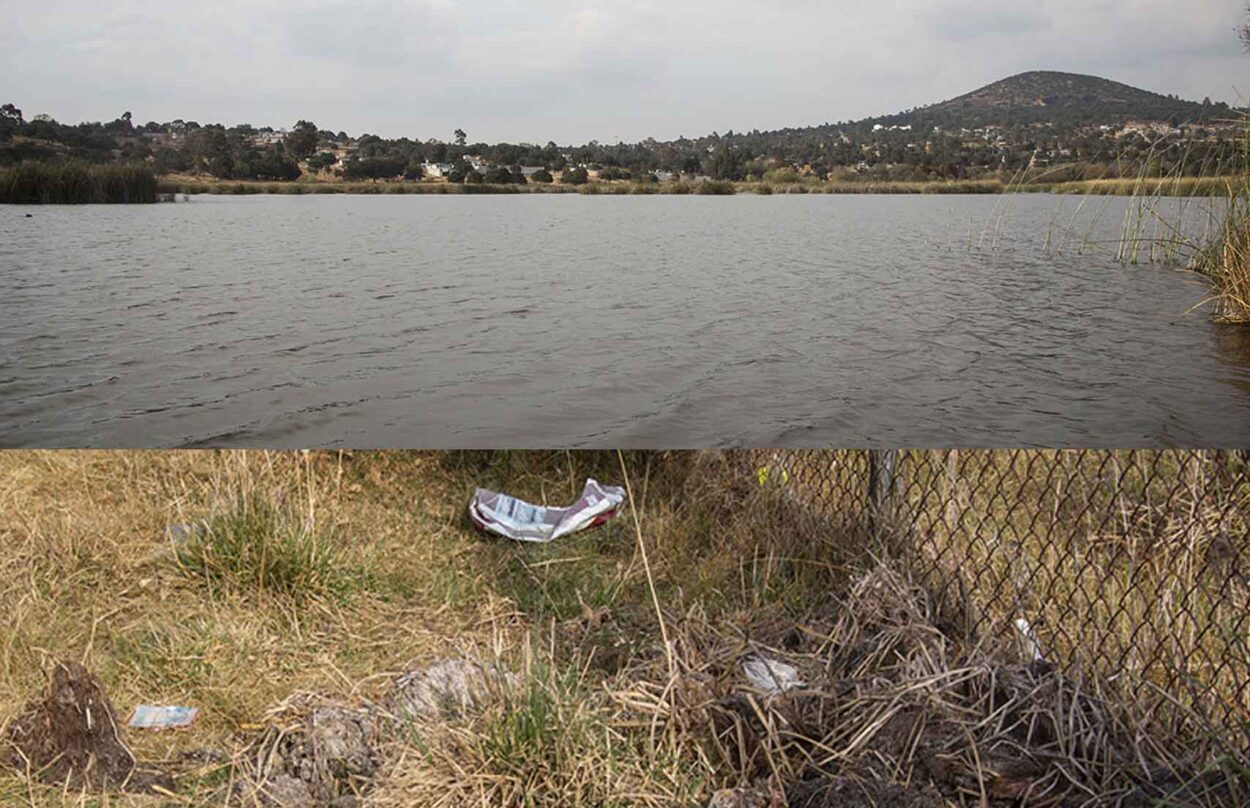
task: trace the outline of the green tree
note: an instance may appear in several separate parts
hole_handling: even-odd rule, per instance
[[[465,174],[464,181],[465,184],[483,184],[485,180],[482,174],[475,169],[471,169]]]
[[[582,167],[576,167],[562,171],[561,178],[561,183],[569,185],[584,185],[590,180],[586,169]]]
[[[536,183],[549,184],[554,181],[552,174],[545,168],[543,168],[531,175],[530,179]]]
[[[456,145],[462,147],[466,145],[467,139],[467,133],[462,129],[458,128],[453,132]]]
[[[318,152],[307,160],[308,167],[314,171],[320,171],[325,170],[333,166],[337,163],[337,158],[332,152]]]
[[[743,179],[745,172],[745,157],[739,149],[731,145],[723,145],[717,147],[703,166],[705,173],[713,179],[734,181]]]
[[[299,160],[305,160],[314,154],[318,145],[318,128],[312,122],[305,120],[299,120],[284,140],[287,152]]]
[[[25,123],[20,109],[16,108],[14,104],[8,103],[0,107],[0,140],[9,140],[19,129]]]
[[[234,172],[234,153],[225,131],[220,126],[208,126],[191,132],[187,137],[187,152],[191,160],[193,168],[198,171],[205,171],[219,178],[230,178]]]
[[[511,173],[508,169],[502,166],[496,166],[488,169],[484,176],[484,182],[491,184],[509,184],[513,182]]]
[[[460,160],[453,164],[452,168],[446,173],[447,180],[452,183],[462,183],[466,181],[467,176],[472,169],[467,162]]]
[[[185,171],[189,168],[189,163],[181,151],[170,148],[161,148],[154,154],[154,164],[158,174],[164,174]]]

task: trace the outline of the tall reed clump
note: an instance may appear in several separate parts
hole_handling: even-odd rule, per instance
[[[1247,187],[1236,191],[1230,191],[1230,210],[1219,234],[1197,257],[1194,268],[1211,279],[1214,289],[1214,316],[1217,321],[1228,323],[1250,324],[1250,194]]]
[[[50,204],[125,203],[152,203],[158,201],[158,182],[151,167],[138,163],[92,164],[79,161],[51,162],[27,161],[14,166],[0,169],[0,203]]]

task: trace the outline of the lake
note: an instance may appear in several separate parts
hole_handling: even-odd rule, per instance
[[[1250,446],[1250,333],[1210,322],[1201,304],[1209,287],[1191,273],[1155,266],[1121,266],[1107,250],[1122,224],[1127,200],[1045,196],[743,196],[727,197],[526,195],[518,196],[293,196],[195,197],[184,203],[142,206],[0,207],[0,446],[233,446],[604,447],[958,445],[1133,446]]]

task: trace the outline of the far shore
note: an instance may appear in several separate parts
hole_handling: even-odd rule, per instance
[[[507,185],[401,181],[256,181],[170,176],[159,178],[159,190],[163,195],[346,194],[563,194],[604,195],[865,194],[971,194],[1048,193],[1078,195],[1165,196],[1226,196],[1233,177],[1200,177],[1090,180],[1051,183],[1037,182],[1008,184],[998,180],[912,181],[828,181],[808,180],[792,183],[748,181],[688,180],[654,183],[623,181],[594,181],[581,185],[543,184]]]

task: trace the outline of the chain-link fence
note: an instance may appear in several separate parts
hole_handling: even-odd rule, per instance
[[[905,561],[949,614],[950,628],[980,639],[998,639],[1080,676],[1093,676],[1143,708],[1143,719],[1181,730],[1218,733],[1222,743],[1244,755],[1250,741],[1250,453],[1231,451],[784,451],[753,453],[750,472],[762,484],[777,484],[840,528]]]

